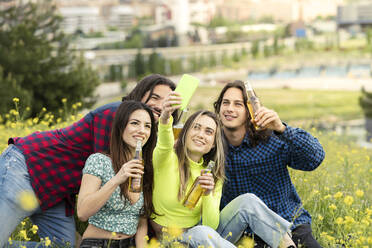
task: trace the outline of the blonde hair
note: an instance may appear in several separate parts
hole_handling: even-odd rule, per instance
[[[178,158],[179,167],[180,185],[178,194],[178,198],[180,201],[184,198],[187,185],[187,183],[191,175],[187,154],[186,139],[189,129],[193,127],[195,123],[201,116],[205,115],[211,118],[215,121],[216,125],[216,130],[215,134],[214,145],[209,152],[203,155],[204,162],[203,165],[205,168],[211,159],[216,163],[212,171],[215,181],[221,180],[225,180],[225,170],[224,166],[225,160],[224,144],[222,134],[222,129],[221,124],[216,114],[210,111],[205,110],[201,110],[196,112],[189,117],[186,122],[180,134],[175,147],[175,151]]]

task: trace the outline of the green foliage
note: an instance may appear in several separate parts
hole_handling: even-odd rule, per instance
[[[85,107],[91,106],[95,101],[93,94],[96,87],[99,83],[99,79],[97,74],[90,66],[86,64],[82,56],[76,56],[75,52],[69,49],[69,44],[70,38],[63,33],[60,28],[62,18],[56,14],[56,7],[49,1],[39,1],[35,3],[28,2],[28,3],[0,11],[0,64],[2,68],[1,77],[0,81],[4,82],[1,87],[9,87],[5,92],[11,92],[11,97],[17,97],[26,102],[31,109],[31,114],[34,116],[40,111],[43,106],[48,106],[48,110],[55,111],[62,107],[61,99],[67,97],[70,102],[83,102]],[[0,108],[3,112],[9,104],[7,100],[0,102]]]
[[[222,26],[229,26],[233,24],[234,22],[231,21],[225,18],[221,15],[216,15],[210,22],[208,26],[211,28]]]
[[[372,118],[372,92],[367,92],[364,87],[362,87],[361,94],[361,95],[359,98],[359,103],[364,113],[365,117],[370,118]]]
[[[256,40],[252,43],[251,51],[253,58],[257,58],[259,53],[259,42],[260,41]]]
[[[264,47],[263,54],[264,52],[264,57],[269,57],[271,54],[271,50],[269,46],[265,44]]]
[[[123,65],[114,65],[114,64],[109,66],[109,73],[105,79],[107,80],[105,81],[119,81],[123,79]]]
[[[148,68],[149,72],[154,73],[164,74],[165,72],[165,60],[155,51],[157,50],[153,50],[153,51],[150,55],[148,61]]]
[[[211,67],[215,67],[217,64],[217,62],[215,54],[212,52],[211,51],[209,58],[209,66]]]
[[[232,60],[235,62],[239,62],[240,60],[241,59],[239,53],[238,55],[238,51],[235,51],[233,55]]]
[[[226,51],[223,51],[221,58],[222,64],[227,67],[229,67],[231,65],[231,61],[228,56]]]
[[[22,99],[22,101],[26,106],[30,106],[31,104],[31,95],[26,91],[28,90],[22,89],[22,88],[12,76],[11,72],[5,78],[2,67],[0,65],[0,100],[1,98],[0,107],[0,113],[5,113],[14,106],[13,98],[16,96],[17,98]]]
[[[278,37],[276,34],[274,37],[273,48],[273,50],[272,48],[274,54],[277,55],[279,54],[279,50]]]
[[[174,59],[169,61],[170,65],[170,74],[174,75],[181,74],[183,73],[182,62],[182,60],[180,59]]]
[[[141,52],[141,50],[138,50],[134,61],[135,75],[137,78],[142,77],[146,72],[146,68],[145,64],[144,57]]]
[[[314,46],[314,42],[311,41],[305,38],[301,38],[297,40],[296,39],[295,45],[295,49],[297,52],[303,50],[313,50]]]

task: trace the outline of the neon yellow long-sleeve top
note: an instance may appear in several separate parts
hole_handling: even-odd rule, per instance
[[[165,125],[159,121],[158,138],[156,146],[153,155],[154,179],[153,202],[155,210],[159,215],[152,214],[152,216],[157,224],[167,227],[189,228],[196,225],[202,218],[202,224],[209,226],[214,229],[218,228],[220,213],[219,209],[222,190],[222,181],[218,180],[213,191],[207,196],[202,196],[195,208],[191,210],[183,206],[181,201],[178,200],[178,193],[180,182],[178,164],[178,159],[174,150],[174,139],[172,129],[173,118]],[[189,159],[189,163],[191,175],[187,183],[186,193],[190,189],[195,179],[199,176],[202,169],[204,169],[202,160],[197,163]]]

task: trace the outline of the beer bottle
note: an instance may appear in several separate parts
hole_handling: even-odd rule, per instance
[[[180,115],[177,120],[175,124],[174,124],[172,128],[174,137],[175,142],[178,138],[180,133],[183,128],[185,121],[188,109],[186,108],[184,108],[180,114]]]
[[[202,195],[206,190],[201,187],[199,181],[199,176],[198,176],[193,183],[192,187],[190,189],[186,195],[186,196],[183,202],[183,205],[188,208],[191,209],[195,208],[199,200]],[[207,168],[202,171],[202,174],[211,173],[212,170],[215,165],[215,163],[214,161],[210,161],[208,164]]]
[[[260,102],[253,89],[251,85],[247,80],[244,84],[245,84],[245,86],[248,98],[247,104],[249,112],[253,122],[254,126],[256,130],[260,130],[262,129],[258,126],[257,125],[255,121],[255,115],[258,110],[261,106]]]
[[[129,191],[131,192],[135,192],[137,193],[142,191],[142,177],[140,178],[134,178],[130,177],[129,180]],[[143,165],[142,154],[142,142],[141,140],[137,140],[136,148],[135,153],[134,159],[141,160]]]

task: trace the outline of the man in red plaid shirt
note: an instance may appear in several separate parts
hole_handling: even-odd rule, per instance
[[[114,102],[98,108],[90,112],[82,119],[66,128],[41,132],[36,132],[25,137],[9,138],[8,147],[0,156],[0,219],[3,224],[0,230],[0,248],[5,246],[11,233],[24,218],[29,217],[38,228],[40,238],[48,237],[58,244],[70,243],[71,247],[75,245],[75,225],[73,216],[75,195],[78,193],[81,181],[83,167],[88,156],[93,153],[107,151],[109,147],[109,141],[112,122],[117,108],[121,102]],[[152,108],[155,119],[158,120],[164,99],[170,91],[175,89],[175,84],[170,80],[158,74],[153,74],[142,79],[127,97],[123,97],[123,101],[128,100],[135,100],[143,102]],[[19,198],[24,192],[28,192],[36,197],[39,204],[34,210],[25,210],[20,203]],[[29,242],[26,246],[31,247],[37,245]]]

